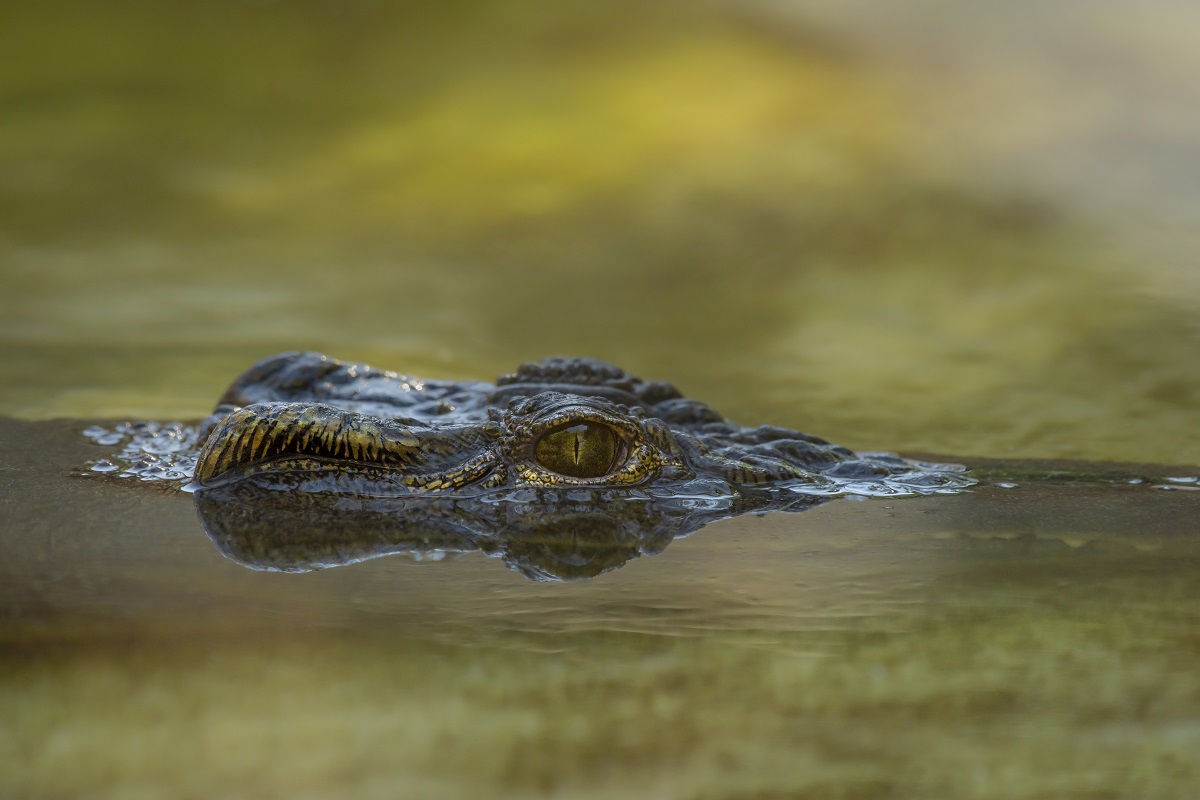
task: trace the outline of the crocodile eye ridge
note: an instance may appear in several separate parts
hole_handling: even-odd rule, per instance
[[[610,425],[589,421],[576,421],[566,423],[550,429],[539,438],[535,447],[535,458],[543,468],[567,477],[582,479],[600,478],[621,467],[624,457],[624,449],[622,439]]]

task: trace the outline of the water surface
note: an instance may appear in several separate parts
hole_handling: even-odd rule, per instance
[[[1010,489],[988,484],[961,495],[830,502],[804,512],[726,519],[591,581],[536,583],[477,552],[423,564],[396,556],[305,574],[257,572],[221,556],[200,527],[191,495],[72,470],[101,447],[80,437],[81,425],[6,422],[1,525],[7,539],[0,594],[6,613],[0,686],[5,793],[17,796],[324,796],[348,791],[378,797],[651,796],[676,797],[1180,797],[1200,786],[1194,751],[1200,744],[1200,686],[1195,677],[1200,611],[1200,494],[1194,481],[1128,483],[1129,476],[1161,474],[1161,467],[1098,468],[1089,479],[1046,479],[1046,462],[1000,465],[1031,477]]]
[[[0,10],[0,478],[0,795],[19,797],[513,797],[1174,798],[1200,795],[1198,491],[1196,466],[1112,467],[1095,462],[1200,463],[1200,273],[1196,5],[1187,1],[969,4],[947,2],[466,2],[120,3],[62,0]],[[603,357],[647,378],[668,380],[742,424],[783,424],[862,450],[940,453],[1002,471],[964,495],[830,502],[802,513],[726,519],[588,582],[534,583],[478,551],[423,564],[390,557],[303,575],[254,572],[222,556],[203,532],[191,496],[79,472],[104,450],[81,435],[92,421],[201,419],[233,378],[262,356],[307,348],[429,378],[489,380],[524,361],[557,354]]]

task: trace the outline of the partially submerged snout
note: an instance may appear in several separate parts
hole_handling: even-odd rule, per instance
[[[229,414],[212,430],[199,455],[194,481],[204,488],[252,476],[267,476],[281,488],[292,488],[294,476],[312,477],[314,473],[384,482],[400,490],[448,490],[482,482],[495,471],[497,430],[487,424],[444,429],[417,428],[320,404],[265,403],[248,405]]]

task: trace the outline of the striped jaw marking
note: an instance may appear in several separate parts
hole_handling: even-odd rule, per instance
[[[495,470],[495,451],[486,445],[494,442],[495,430],[487,425],[441,430],[415,428],[321,404],[262,403],[249,405],[227,415],[210,434],[200,454],[195,474],[196,483],[208,487],[258,475],[279,489],[295,488],[318,477],[357,481],[361,488],[389,491],[450,491],[483,481]]]

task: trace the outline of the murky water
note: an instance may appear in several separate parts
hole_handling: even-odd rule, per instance
[[[741,423],[780,423],[862,449],[974,457],[1200,464],[1200,272],[1195,5],[1179,0],[1051,6],[1022,0],[985,9],[948,2],[470,3],[445,8],[364,2],[228,3],[30,4],[0,11],[0,495],[0,637],[0,795],[19,797],[315,797],[346,793],[383,797],[1189,797],[1200,791],[1199,493],[1196,466],[1152,468],[1004,461],[986,484],[959,496],[833,501],[802,512],[723,520],[586,582],[534,583],[479,550],[417,562],[397,556],[299,575],[256,572],[222,555],[205,534],[192,497],[78,471],[105,451],[82,432],[98,420],[197,420],[241,369],[278,350],[312,349],[432,378],[486,379],[547,354],[588,354],[673,383]]]
[[[1196,629],[1200,618],[1200,492],[1184,481],[1173,491],[1103,475],[1078,483],[1040,479],[953,496],[831,502],[806,511],[720,521],[588,582],[536,583],[477,551],[420,563],[396,556],[305,574],[260,573],[222,555],[201,527],[191,495],[63,470],[101,448],[79,436],[80,425],[5,423],[6,551],[0,587],[6,614],[2,679],[4,787],[13,796],[324,796],[351,790],[368,796],[961,797],[1176,797],[1200,784]]]

